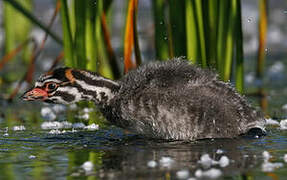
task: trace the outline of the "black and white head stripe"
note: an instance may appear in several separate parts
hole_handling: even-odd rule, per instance
[[[37,81],[40,82],[44,82],[49,79],[56,79],[62,81],[62,82],[67,81],[68,81],[68,80],[65,75],[65,72],[69,69],[71,68],[65,67],[60,67],[62,68],[58,68],[51,72],[49,72],[41,76],[40,77]]]
[[[102,77],[95,73],[86,71],[80,71],[74,70],[73,69],[72,74],[76,80],[80,80],[82,81],[89,86],[104,87],[111,89],[115,88],[119,86],[118,83],[115,82],[109,79]]]
[[[120,87],[118,83],[106,78],[102,77],[95,73],[87,71],[68,68],[59,68],[51,72],[47,73],[39,78],[35,85],[36,87],[40,87],[45,88],[50,83],[57,83],[57,89],[48,93],[48,97],[47,102],[54,102],[58,103],[67,104],[74,103],[83,100],[90,100],[95,102],[99,104],[107,104],[114,96],[114,94]]]
[[[60,83],[67,82],[70,80],[66,78],[65,73],[68,69],[71,69],[67,67],[60,67],[62,68],[58,68],[51,72],[49,72],[43,75],[41,75],[35,84],[35,87],[41,87],[45,85],[46,83],[53,82],[60,84]]]
[[[75,80],[74,86],[77,87],[80,92],[85,95],[85,98],[94,98],[92,99],[98,102],[108,101],[114,97],[114,91],[118,90],[119,88],[119,84],[109,79],[102,77],[95,73],[87,71],[83,71],[73,70],[71,72]]]

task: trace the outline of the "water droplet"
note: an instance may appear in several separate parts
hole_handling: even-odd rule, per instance
[[[284,10],[283,13],[286,14],[287,14],[287,10]]]
[[[252,18],[248,18],[248,22],[251,22],[252,20]]]
[[[168,40],[168,39],[165,35],[164,40]]]
[[[35,159],[37,157],[33,155],[31,155],[30,154],[29,159]]]
[[[266,52],[269,50],[266,48],[265,51]]]
[[[160,25],[163,25],[163,21],[160,21]]]

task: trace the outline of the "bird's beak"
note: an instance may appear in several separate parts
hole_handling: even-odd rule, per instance
[[[44,90],[39,88],[34,88],[30,90],[29,90],[26,92],[21,96],[22,100],[29,101],[40,100],[44,100],[48,97],[48,93]]]

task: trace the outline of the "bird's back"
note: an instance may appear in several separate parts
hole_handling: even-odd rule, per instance
[[[251,108],[243,97],[242,97],[228,84],[218,80],[216,74],[208,70],[204,70],[188,63],[187,61],[178,59],[165,62],[148,64],[128,73],[124,78],[119,81],[122,86],[112,105],[114,110],[118,117],[112,121],[118,125],[140,134],[154,138],[191,140],[209,138],[226,138],[235,137],[246,132],[250,129],[256,127],[262,127],[264,118]]]

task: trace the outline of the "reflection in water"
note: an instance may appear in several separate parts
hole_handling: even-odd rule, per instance
[[[218,164],[211,167],[220,170],[224,177],[244,179],[251,177],[266,177],[266,173],[262,172],[262,151],[268,151],[274,157],[269,161],[276,162],[283,162],[283,157],[287,152],[286,132],[275,129],[269,132],[267,136],[261,139],[248,139],[244,138],[230,139],[204,140],[193,142],[183,142],[179,141],[171,142],[157,141],[149,139],[144,139],[138,136],[125,134],[119,128],[111,127],[94,131],[83,130],[79,131],[70,131],[60,134],[49,134],[49,130],[39,130],[43,121],[35,111],[35,106],[31,107],[25,106],[24,110],[17,104],[13,106],[6,106],[1,109],[5,116],[5,121],[0,122],[0,179],[64,179],[68,176],[71,179],[103,178],[104,179],[178,179],[178,171],[188,172],[189,177],[195,177],[195,172],[200,169],[205,171],[202,165],[198,162],[202,156],[207,153],[212,159],[217,161],[223,156],[227,156],[231,163],[226,167],[220,167]],[[275,175],[283,178],[285,175],[286,168],[284,163],[284,167],[274,170]],[[23,125],[26,127],[21,131],[14,131],[12,127],[16,126]],[[84,163],[88,164],[92,164],[92,172],[82,167]],[[148,166],[149,161],[155,163],[155,167]],[[167,165],[162,163],[163,159],[167,161]],[[19,113],[8,113],[15,112],[16,108]],[[219,149],[224,153],[217,153]]]
[[[225,177],[234,176],[240,176],[246,173],[260,171],[260,165],[262,161],[262,147],[271,143],[271,145],[273,140],[267,137],[262,139],[246,139],[242,138],[234,139],[205,140],[194,142],[164,142],[144,139],[133,135],[127,135],[117,128],[104,129],[94,132],[85,131],[55,135],[51,135],[46,131],[42,131],[32,132],[28,130],[19,132],[9,132],[9,137],[0,137],[0,165],[1,177],[15,177],[21,174],[26,178],[32,178],[46,177],[46,179],[52,179],[67,176],[73,177],[84,176],[93,176],[110,179],[143,179],[150,178],[154,179],[158,178],[175,179],[179,170],[185,170],[189,171],[190,177],[194,177],[195,170],[204,169],[198,161],[203,154],[208,153],[211,158],[218,161],[222,155],[226,155],[230,160],[230,164],[226,167],[222,168],[218,165],[211,166],[222,171]],[[84,171],[81,167],[87,160],[93,163],[93,171],[89,172]],[[160,162],[163,157],[168,157],[172,160],[169,167],[164,167]],[[153,169],[146,164],[153,159],[158,164]],[[221,154],[217,153],[219,149],[224,152]],[[277,136],[274,136],[275,141]]]
[[[101,175],[105,177],[109,177],[111,176],[124,179],[126,177],[134,178],[139,177],[149,178],[164,177],[167,172],[169,172],[171,177],[176,177],[176,172],[185,169],[189,170],[193,176],[194,171],[203,167],[198,162],[203,154],[208,153],[212,159],[219,160],[222,155],[216,153],[218,149],[224,150],[223,154],[227,156],[232,161],[230,165],[222,170],[229,175],[240,174],[249,170],[249,168],[254,167],[257,163],[257,157],[258,153],[254,153],[246,148],[251,140],[241,139],[235,139],[233,140],[218,140],[210,141],[208,140],[191,143],[181,142],[152,142],[143,140],[139,140],[126,143],[109,151],[108,156],[109,156],[103,164],[103,169],[111,170]],[[174,160],[169,168],[163,167],[160,162],[163,157],[169,157]],[[154,168],[147,167],[147,163],[152,160],[157,161],[158,166]],[[216,165],[212,167],[222,169]]]

